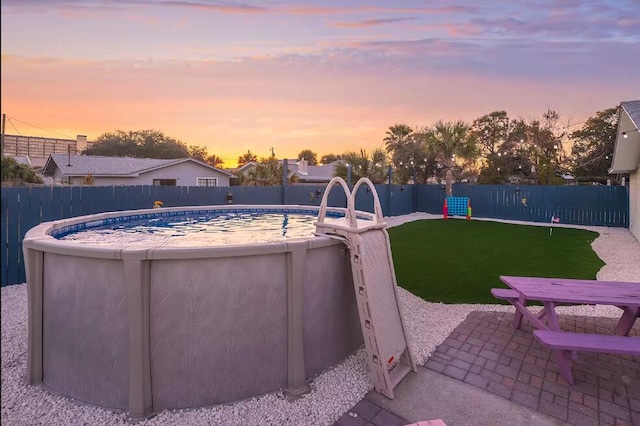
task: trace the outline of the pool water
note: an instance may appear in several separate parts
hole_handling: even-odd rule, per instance
[[[180,247],[257,243],[266,242],[278,242],[294,239],[312,237],[315,230],[314,222],[318,218],[315,214],[254,212],[239,213],[186,214],[182,215],[132,220],[94,227],[60,236],[60,240],[72,241],[85,244],[123,248],[157,248],[165,246]]]

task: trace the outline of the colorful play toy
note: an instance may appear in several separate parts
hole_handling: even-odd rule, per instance
[[[445,198],[443,208],[443,215],[445,220],[450,216],[465,216],[467,220],[470,220],[472,216],[472,212],[470,200],[468,197],[458,197],[450,196]]]

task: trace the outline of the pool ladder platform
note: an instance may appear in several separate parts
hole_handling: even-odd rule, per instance
[[[316,234],[340,240],[349,247],[352,267],[353,280],[360,321],[369,365],[376,391],[391,399],[395,398],[393,389],[412,371],[417,372],[416,364],[408,341],[402,313],[399,304],[399,299],[390,243],[377,192],[372,182],[366,178],[359,179],[351,192],[344,180],[338,176],[329,182],[323,196],[316,226]],[[342,186],[347,198],[347,208],[332,208],[345,213],[343,218],[326,218],[328,196],[331,190],[338,185]],[[367,185],[373,197],[374,213],[356,212],[355,207],[356,194],[361,185]]]

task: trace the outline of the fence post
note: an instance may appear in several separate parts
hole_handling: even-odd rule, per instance
[[[413,204],[412,208],[412,212],[416,212],[417,210],[417,176],[415,167],[414,165],[413,172],[413,189],[412,200]]]
[[[392,192],[392,176],[393,170],[391,165],[389,165],[388,168],[388,176],[387,193],[388,191],[387,202],[388,207],[387,214],[388,216],[392,216],[391,212],[392,204],[391,200]]]
[[[288,181],[288,159],[285,158],[283,161],[283,166],[282,187],[282,198],[281,205],[286,205],[286,192]]]

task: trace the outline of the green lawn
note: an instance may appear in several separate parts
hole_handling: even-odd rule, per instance
[[[457,220],[424,220],[408,223],[388,229],[391,243],[398,285],[427,301],[449,303],[499,303],[490,293],[492,287],[507,287],[498,280],[500,275],[552,277],[595,279],[597,271],[605,264],[590,247],[591,242],[599,235],[595,232],[575,229],[555,228],[549,237],[549,227],[516,225],[493,222]]]

